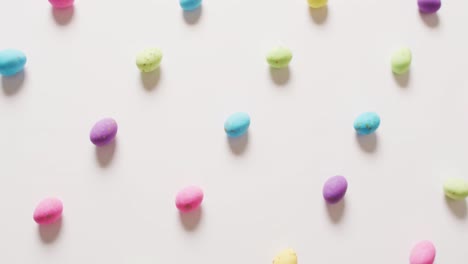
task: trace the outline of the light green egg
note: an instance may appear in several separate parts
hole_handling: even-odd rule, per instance
[[[136,60],[136,64],[139,69],[143,72],[149,72],[153,71],[158,68],[161,62],[163,56],[162,51],[158,48],[147,48],[137,54]]]
[[[451,177],[451,178],[446,179],[443,186],[444,190],[446,196],[452,199],[459,200],[466,198],[468,195],[468,181],[464,179],[460,178]]]
[[[292,58],[292,53],[289,48],[279,46],[272,49],[267,53],[266,58],[269,65],[273,68],[282,68],[287,67],[290,62]]]
[[[392,70],[395,74],[402,74],[407,72],[408,71],[411,64],[412,58],[412,54],[410,49],[408,48],[401,48],[393,53],[391,60]]]

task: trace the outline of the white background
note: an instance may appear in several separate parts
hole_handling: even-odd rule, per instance
[[[28,61],[24,74],[1,80],[0,105],[0,249],[0,263],[62,263],[269,264],[279,250],[292,246],[297,252],[300,264],[380,263],[385,264],[407,263],[412,245],[422,239],[432,240],[438,249],[437,264],[467,264],[468,223],[466,202],[450,202],[443,197],[442,182],[448,176],[468,177],[468,80],[467,1],[445,1],[437,16],[420,16],[415,0],[331,0],[327,9],[310,11],[305,0],[204,1],[202,9],[185,15],[175,0],[121,0],[77,1],[73,10],[54,12],[46,0],[1,0],[0,4],[1,48],[16,48],[27,53]],[[60,197],[64,204],[63,221],[52,226],[40,229],[31,217],[39,200],[49,196]],[[200,185],[206,193],[201,212],[181,217],[173,203],[178,189],[191,184]],[[119,125],[116,144],[98,150],[89,142],[89,132],[94,123],[104,117],[114,117]],[[350,183],[344,203],[326,207],[321,194],[323,181],[337,173],[346,176]],[[223,123],[228,115],[238,111],[248,112],[253,120],[247,137],[229,142],[223,130]],[[163,49],[164,56],[159,73],[141,75],[134,63],[137,51],[154,46]],[[377,111],[383,120],[376,135],[357,139],[352,126],[355,117],[364,111]],[[410,75],[394,78],[389,65],[391,52],[406,45],[414,52]],[[279,43],[293,50],[294,57],[288,70],[271,71],[265,61],[265,53]]]

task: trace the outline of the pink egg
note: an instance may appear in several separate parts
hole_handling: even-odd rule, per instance
[[[414,246],[411,252],[410,259],[410,264],[433,264],[436,254],[436,250],[432,242],[428,241],[421,241]]]
[[[179,191],[176,197],[176,207],[182,212],[189,212],[194,210],[198,208],[199,207],[203,200],[204,196],[202,189],[196,186],[189,186]]]
[[[74,4],[74,0],[49,0],[49,1],[55,9],[56,8],[60,8],[58,9],[70,7]]]
[[[63,209],[63,205],[61,201],[59,199],[55,198],[47,198],[43,200],[37,205],[33,215],[34,221],[38,223],[40,225],[51,224],[55,222],[61,217]]]

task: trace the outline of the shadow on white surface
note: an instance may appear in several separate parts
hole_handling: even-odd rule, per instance
[[[459,200],[454,200],[449,198],[445,196],[445,200],[447,205],[450,210],[457,218],[461,219],[465,219],[467,214],[467,206],[466,201],[465,199]]]
[[[183,17],[186,23],[190,25],[194,25],[198,23],[200,20],[203,10],[203,6],[200,6],[200,7],[192,11],[183,11],[182,9],[183,15]]]
[[[41,241],[46,244],[49,244],[53,242],[59,237],[61,228],[62,228],[63,222],[63,217],[62,217],[54,223],[46,225],[38,225],[38,230]]]
[[[290,79],[290,68],[288,67],[283,68],[279,69],[274,68],[270,67],[270,72],[271,78],[276,85],[281,86],[282,86],[288,83]]]
[[[199,225],[203,212],[202,206],[191,212],[185,213],[179,211],[179,215],[180,221],[185,230],[191,232],[195,230]]]
[[[373,133],[369,135],[360,135],[356,134],[356,139],[361,149],[368,153],[373,153],[377,150],[378,142],[378,137],[376,133]]]
[[[247,150],[249,138],[249,133],[248,130],[245,134],[239,137],[227,137],[228,143],[232,153],[236,155],[242,155]]]
[[[407,72],[399,75],[394,73],[393,74],[394,79],[398,85],[402,88],[407,88],[410,81],[410,71]]]
[[[334,224],[338,224],[342,219],[344,217],[345,211],[345,207],[346,203],[345,199],[342,199],[342,200],[335,204],[330,204],[325,202],[327,209],[328,215],[330,219]]]
[[[2,76],[2,88],[5,95],[10,96],[14,95],[20,91],[18,90],[21,90],[23,84],[26,76],[26,72],[24,70],[12,76]]]
[[[309,13],[313,21],[318,25],[323,24],[327,21],[328,15],[328,6],[323,6],[325,7],[317,8],[309,8]]]
[[[98,147],[97,145],[95,148],[96,158],[101,168],[105,168],[109,166],[113,159],[117,146],[117,139],[114,139],[113,141],[108,144],[107,145]]]
[[[439,17],[437,13],[429,14],[427,14],[419,12],[421,19],[426,25],[427,26],[431,28],[435,28],[439,26],[440,22],[440,21]]]
[[[51,10],[52,16],[56,24],[62,26],[68,25],[72,20],[75,11],[74,6],[72,6],[67,8],[61,9],[53,8],[52,6]]]
[[[157,69],[151,72],[145,73],[146,72],[141,72],[141,81],[146,91],[152,91],[155,89],[159,82],[161,78],[162,70],[159,66]]]

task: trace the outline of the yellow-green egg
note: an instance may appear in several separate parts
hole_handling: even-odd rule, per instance
[[[460,178],[452,177],[446,179],[443,185],[444,191],[446,196],[452,199],[456,200],[460,200],[465,198],[468,197],[468,181],[464,179]]]
[[[410,49],[408,48],[401,48],[393,53],[391,60],[392,70],[395,74],[402,74],[407,72],[408,71],[411,64],[412,58],[412,54]]]
[[[163,56],[162,51],[158,48],[147,48],[137,54],[136,60],[136,64],[139,69],[143,72],[149,72],[153,71],[158,68],[161,62]]]
[[[266,58],[269,65],[274,68],[282,68],[287,67],[292,59],[292,53],[289,48],[279,46],[272,49],[267,53]]]
[[[313,8],[319,8],[323,7],[327,5],[328,0],[307,0],[310,7]]]
[[[273,264],[297,264],[297,256],[294,250],[289,248],[290,249],[286,249],[278,253],[275,257],[273,261]]]

